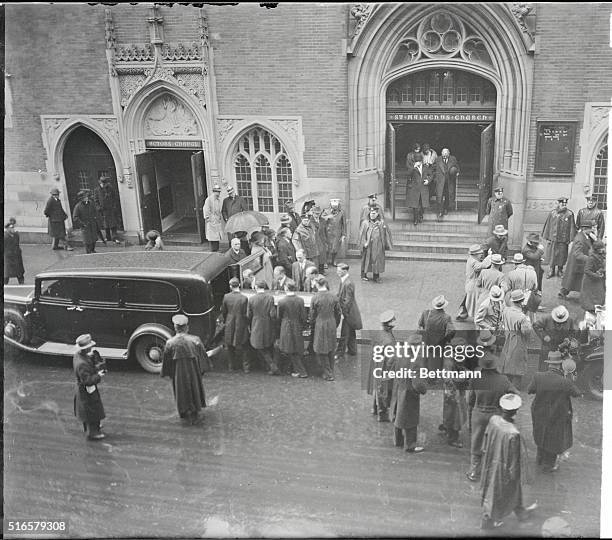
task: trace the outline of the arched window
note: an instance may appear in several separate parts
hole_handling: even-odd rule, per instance
[[[255,127],[248,131],[238,142],[235,147],[233,160],[235,177],[238,193],[246,199],[250,209],[268,213],[278,213],[284,210],[284,203],[293,199],[292,185],[293,181],[293,170],[285,148],[277,138],[263,128]]]
[[[594,175],[593,182],[593,195],[598,204],[598,207],[605,210],[607,209],[607,187],[608,165],[608,149],[607,136],[600,150],[595,159]]]

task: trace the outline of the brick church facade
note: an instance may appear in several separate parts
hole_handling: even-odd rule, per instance
[[[608,141],[612,80],[610,37],[610,5],[603,3],[522,4],[281,4],[271,7],[249,4],[195,7],[186,5],[5,5],[5,216],[16,216],[23,236],[44,238],[46,223],[42,210],[51,188],[59,187],[65,209],[74,207],[79,189],[94,188],[100,175],[110,176],[120,198],[122,224],[127,236],[141,239],[149,228],[197,233],[201,228],[201,205],[214,184],[233,186],[276,225],[286,200],[302,201],[312,198],[324,206],[332,196],[341,198],[350,218],[350,242],[355,243],[359,212],[369,193],[378,192],[390,219],[403,217],[403,198],[397,187],[402,182],[405,157],[413,142],[428,142],[438,151],[447,146],[459,160],[462,172],[457,187],[457,206],[477,224],[493,184],[502,184],[516,211],[510,225],[510,245],[519,246],[527,232],[539,231],[557,196],[569,196],[572,210],[584,206],[584,193],[593,193],[603,209],[607,206]]]

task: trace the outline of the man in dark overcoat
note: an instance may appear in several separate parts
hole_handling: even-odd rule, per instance
[[[494,227],[492,234],[487,240],[484,249],[491,254],[497,254],[501,255],[503,259],[506,259],[508,250],[508,244],[507,239],[508,231],[503,225],[499,224]]]
[[[550,266],[550,270],[546,277],[551,279],[555,274],[555,269],[557,269],[557,273],[561,278],[563,274],[563,267],[567,261],[568,251],[568,245],[572,241],[576,234],[576,230],[574,216],[573,212],[567,208],[568,197],[559,197],[557,200],[557,208],[550,212],[546,220],[543,229],[542,236],[547,242],[545,250],[545,257]]]
[[[316,237],[317,249],[319,256],[318,265],[319,273],[324,274],[327,267],[327,234],[325,224],[325,222],[321,220],[321,214],[322,212],[320,206],[316,205],[311,209],[312,215],[311,220],[316,232]]]
[[[327,381],[334,381],[334,356],[337,346],[336,337],[337,327],[340,322],[342,313],[339,300],[337,296],[328,290],[328,283],[324,276],[319,276],[317,283],[318,291],[313,296],[311,301],[310,316],[310,323],[313,328],[313,337],[312,344],[314,352],[317,356],[319,363],[323,369],[323,379]]]
[[[528,347],[528,342],[533,330],[529,317],[523,312],[523,303],[525,299],[525,294],[523,290],[513,290],[510,294],[510,306],[503,311],[502,319],[505,335],[505,342],[500,355],[501,365],[501,372],[506,375],[519,390],[522,383],[522,378],[525,374],[527,369]]]
[[[395,356],[389,356],[385,355],[381,361],[374,361],[374,347],[379,347],[384,351],[384,347],[391,346],[395,347],[397,340],[392,332],[396,324],[396,319],[395,314],[392,310],[388,310],[380,314],[379,318],[382,328],[371,340],[373,347],[372,356],[369,363],[369,369],[367,375],[367,394],[373,394],[373,399],[372,414],[377,415],[379,422],[390,422],[388,412],[391,402],[393,387],[393,378],[374,377],[374,370],[380,367],[382,372],[395,369]]]
[[[513,209],[512,204],[503,194],[503,187],[499,186],[494,190],[494,196],[488,199],[486,207],[485,214],[489,216],[489,234],[494,234],[495,227],[502,225],[504,229],[508,229],[509,219],[513,214]]]
[[[414,226],[423,221],[423,208],[429,208],[429,185],[430,178],[426,175],[423,163],[423,155],[419,153],[415,155],[415,162],[413,167],[408,170],[406,188],[406,206],[413,209],[413,218]]]
[[[53,241],[52,246],[52,250],[61,250],[60,244],[60,240],[64,241],[65,249],[69,251],[73,250],[66,240],[66,234],[65,221],[68,217],[63,208],[59,197],[60,191],[57,187],[50,190],[51,197],[47,201],[44,212],[44,214],[48,219],[48,233],[51,237]]]
[[[434,298],[431,303],[432,309],[424,310],[421,314],[418,321],[418,327],[422,332],[423,341],[426,345],[439,346],[443,349],[455,335],[455,330],[451,316],[446,313],[445,310],[449,303],[442,294]],[[442,368],[442,355],[433,354],[427,356],[426,363],[426,367],[430,370],[438,369]]]
[[[228,197],[225,198],[222,203],[221,212],[225,224],[231,216],[240,212],[246,211],[249,209],[246,201],[243,197],[239,195],[233,186],[228,186],[227,191]],[[228,242],[231,242],[233,234],[227,232]]]
[[[73,357],[73,368],[77,382],[77,387],[74,399],[74,410],[75,414],[83,424],[88,440],[100,440],[106,436],[101,432],[100,423],[105,417],[105,413],[98,388],[98,386],[105,374],[104,364],[98,352],[93,349],[96,344],[89,333],[79,336],[76,340],[76,350]]]
[[[576,227],[579,229],[584,220],[593,221],[595,227],[598,240],[602,240],[605,233],[605,212],[597,207],[597,202],[592,195],[586,195],[586,207],[579,210],[576,216]]]
[[[275,304],[273,295],[266,291],[266,282],[262,280],[256,280],[255,287],[256,294],[248,298],[247,309],[247,317],[250,322],[250,343],[263,365],[268,366],[268,375],[281,375],[273,354],[273,349],[276,332],[276,324],[277,310]]]
[[[605,305],[606,287],[606,263],[605,244],[599,240],[594,242],[589,256],[585,265],[584,274],[580,296],[580,303],[582,308],[586,311],[595,313],[595,305]]]
[[[11,217],[5,226],[4,231],[4,243],[3,247],[4,259],[4,284],[7,285],[11,277],[16,277],[19,284],[23,284],[25,271],[23,262],[22,251],[20,247],[20,239],[19,234],[16,229],[16,219]]]
[[[95,207],[90,201],[90,190],[80,190],[77,196],[79,200],[73,211],[73,223],[75,227],[82,229],[83,241],[86,249],[86,253],[95,253],[95,249],[99,227],[97,213]]]
[[[299,225],[301,221],[300,215],[295,211],[295,203],[292,201],[287,201],[285,204],[286,211],[289,218],[290,218],[290,222],[285,225],[290,228],[292,234]]]
[[[330,201],[330,207],[324,210],[321,216],[321,221],[325,227],[325,235],[327,242],[327,252],[329,259],[329,265],[336,266],[335,260],[337,254],[340,250],[342,243],[346,237],[346,222],[344,212],[340,206],[340,199],[332,198]]]
[[[246,350],[248,346],[249,337],[247,313],[248,298],[240,292],[240,281],[236,278],[231,278],[229,281],[231,292],[225,294],[222,302],[220,315],[224,323],[224,344],[227,352],[228,360],[228,367],[229,371],[233,371],[236,367],[237,363],[241,361],[243,371],[248,374],[250,370],[249,358]]]
[[[404,377],[394,379],[390,406],[391,418],[394,424],[394,444],[398,447],[403,447],[407,453],[419,453],[425,450],[422,446],[417,446],[417,432],[420,416],[420,397],[427,392],[427,385],[419,378]],[[395,371],[407,369],[415,370],[417,375],[420,367],[424,367],[421,358],[413,362],[405,355],[396,359],[394,367]],[[407,340],[408,345],[422,345],[421,335],[413,334]]]
[[[206,367],[211,365],[203,344],[199,337],[188,333],[188,319],[185,315],[177,314],[172,319],[175,331],[175,335],[166,342],[163,353],[161,376],[171,378],[176,405],[180,418],[192,425],[198,424],[200,410],[206,407],[205,394],[202,379],[202,373]]]
[[[336,359],[342,357],[346,350],[351,357],[357,355],[357,349],[356,330],[361,330],[363,327],[360,311],[355,298],[355,286],[349,275],[349,266],[345,263],[340,263],[337,267],[337,274],[340,278],[340,282],[338,294],[342,313],[341,335],[336,352]]]
[[[100,220],[100,227],[106,231],[106,241],[110,242],[112,241],[118,244],[121,242],[117,236],[117,229],[120,223],[120,206],[119,197],[111,184],[111,179],[106,176],[101,176],[99,180],[99,185],[94,192],[94,204]],[[102,241],[104,237],[100,234]]]
[[[368,220],[362,221],[359,233],[359,247],[361,250],[361,279],[364,281],[370,281],[366,274],[371,271],[373,275],[372,281],[376,283],[380,282],[380,274],[385,272],[385,251],[393,248],[393,242],[391,233],[387,225],[381,218],[378,210],[372,209]]]
[[[276,244],[277,250],[277,264],[282,266],[285,270],[286,275],[290,278],[292,277],[292,266],[296,261],[296,251],[294,246],[291,241],[291,230],[287,227],[283,227],[278,231]]]
[[[318,269],[319,265],[319,254],[317,238],[317,230],[309,215],[303,214],[301,221],[292,236],[292,242],[296,250],[303,250],[306,258],[312,262]]]
[[[296,252],[296,261],[292,265],[292,279],[296,282],[296,286],[298,291],[304,291],[305,287],[306,272],[307,268],[315,266],[313,262],[307,259],[306,258],[305,251],[299,248]]]
[[[377,198],[377,194],[373,193],[373,194],[368,195],[368,202],[361,208],[360,215],[359,223],[361,224],[365,219],[366,222],[369,218],[371,209],[376,209],[381,219],[384,219],[384,213],[383,208],[378,202]]]
[[[571,251],[568,258],[566,270],[563,277],[559,297],[565,300],[571,291],[576,291],[580,292],[584,273],[584,268],[592,247],[593,243],[597,238],[593,230],[594,222],[585,219],[581,224],[580,230],[574,237]]]
[[[546,314],[536,320],[533,325],[533,330],[541,340],[540,355],[538,371],[546,371],[546,366],[545,362],[550,351],[557,351],[559,346],[566,337],[571,338],[575,336],[578,330],[574,320],[565,306],[560,305],[552,309],[551,314]]]
[[[434,180],[436,184],[436,195],[438,218],[440,219],[443,215],[447,214],[450,207],[454,207],[456,195],[456,179],[460,173],[459,165],[455,156],[451,155],[449,148],[443,148],[434,165]]]
[[[279,350],[282,355],[288,356],[292,364],[292,377],[307,378],[308,375],[303,364],[304,347],[303,330],[307,322],[307,314],[303,298],[295,295],[296,287],[295,281],[291,280],[286,283],[284,287],[286,292],[286,296],[280,298],[278,305],[278,317],[280,320],[280,325]]]
[[[543,472],[555,472],[558,468],[557,457],[571,447],[573,443],[572,422],[572,410],[571,397],[579,397],[582,393],[571,380],[565,377],[561,365],[563,360],[560,351],[550,351],[547,358],[548,371],[536,373],[527,390],[528,394],[536,394],[531,407],[533,427],[533,435],[537,450],[536,464],[542,466]]]
[[[224,254],[229,260],[228,264],[235,264],[247,256],[245,252],[241,246],[241,242],[239,238],[232,238],[230,242],[230,249]]]
[[[285,270],[283,266],[276,266],[274,269],[271,290],[276,291],[284,291],[285,285],[289,279],[286,275]]]
[[[543,272],[542,264],[544,260],[544,248],[540,243],[540,234],[533,232],[528,234],[526,243],[521,252],[525,259],[525,264],[533,267],[536,272],[538,283],[538,291],[542,292],[542,281],[544,270]]]

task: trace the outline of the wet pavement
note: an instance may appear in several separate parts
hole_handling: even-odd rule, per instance
[[[428,450],[412,456],[392,446],[392,425],[378,423],[370,413],[371,398],[360,390],[360,361],[369,362],[370,348],[361,345],[358,357],[348,357],[337,366],[335,383],[316,378],[302,379],[215,371],[204,376],[208,406],[201,426],[183,427],[176,413],[169,381],[143,372],[136,366],[115,361],[100,388],[107,415],[102,427],[109,437],[101,442],[87,442],[73,413],[74,379],[69,358],[45,358],[8,351],[4,360],[4,517],[9,518],[68,518],[71,537],[146,536],[285,536],[354,536],[479,535],[479,488],[465,479],[469,461],[469,450],[448,447],[438,434],[442,404],[441,390],[431,390],[423,397],[419,439]],[[538,535],[544,519],[559,515],[571,525],[573,535],[599,536],[602,415],[602,402],[574,399],[574,447],[556,475],[535,474],[532,491],[540,506],[531,521],[519,524],[512,515],[495,535]],[[531,397],[523,396],[525,401],[516,422],[526,438],[532,463],[535,454],[529,410]]]

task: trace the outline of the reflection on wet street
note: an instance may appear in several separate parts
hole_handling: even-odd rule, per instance
[[[258,371],[250,374],[214,372],[204,376],[208,406],[202,426],[182,427],[175,410],[169,381],[144,373],[136,367],[113,364],[100,390],[108,418],[102,424],[108,438],[101,442],[87,442],[73,411],[74,378],[70,358],[48,359],[8,352],[5,361],[4,436],[5,453],[4,514],[7,518],[68,518],[71,536],[92,537],[129,536],[260,536],[479,535],[480,503],[479,486],[465,481],[470,457],[466,437],[461,450],[447,446],[437,432],[442,406],[441,390],[432,390],[422,399],[419,438],[428,451],[411,456],[393,446],[391,424],[378,423],[370,413],[370,398],[360,390],[360,361],[369,361],[369,347],[361,346],[359,358],[348,357],[337,366],[335,383],[313,378],[270,377]],[[570,524],[573,535],[595,536],[599,534],[601,456],[601,403],[577,398],[574,402],[574,445],[557,474],[535,473],[531,492],[540,507],[530,522],[519,523],[510,515],[498,535],[538,535],[545,519],[558,515]],[[526,438],[532,464],[535,456],[529,408],[531,397],[523,396],[526,401],[516,422]]]

